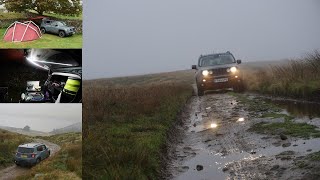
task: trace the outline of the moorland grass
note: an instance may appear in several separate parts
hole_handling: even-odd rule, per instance
[[[255,91],[262,93],[270,94],[280,96],[286,96],[290,97],[307,99],[311,100],[320,101],[320,51],[315,51],[310,53],[299,59],[291,60],[286,64],[274,65],[256,70],[245,71],[244,73],[246,85],[248,90]]]
[[[83,171],[83,177],[86,179],[125,179],[129,177],[132,179],[158,179],[160,174],[161,166],[161,152],[165,146],[167,132],[177,118],[177,115],[191,95],[192,91],[190,84],[168,83],[160,84],[137,86],[125,86],[114,88],[106,86],[84,86],[84,92],[83,111],[84,133],[84,163],[86,166]]]

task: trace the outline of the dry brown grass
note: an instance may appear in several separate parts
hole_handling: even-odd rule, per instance
[[[258,69],[250,69],[245,72],[245,79],[247,86],[248,90],[264,93],[276,95],[295,97],[309,99],[316,99],[320,100],[320,55],[319,51],[315,51],[312,53],[310,53],[305,56],[299,59],[290,60],[287,64],[283,65],[275,65],[262,68]]]

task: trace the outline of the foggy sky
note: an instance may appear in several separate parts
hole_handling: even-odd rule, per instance
[[[202,54],[225,51],[230,50],[238,60],[247,61],[274,60],[286,58],[299,57],[320,47],[320,0],[266,0],[262,1],[252,0],[164,0],[160,1],[140,0],[111,0],[105,1],[91,0],[84,3],[84,78],[89,79],[161,72],[185,69],[189,69],[192,64],[196,64],[197,58]]]
[[[22,128],[26,126],[26,125],[30,126],[32,130],[40,131],[45,132],[49,132],[55,129],[62,128],[82,121],[82,104],[77,104],[0,104],[0,126],[6,126],[18,128]]]

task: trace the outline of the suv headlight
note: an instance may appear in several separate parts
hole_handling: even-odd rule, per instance
[[[230,71],[233,73],[237,72],[237,68],[236,67],[232,67],[231,66]]]
[[[202,73],[203,76],[207,76],[209,73],[209,71],[207,70],[203,70]]]

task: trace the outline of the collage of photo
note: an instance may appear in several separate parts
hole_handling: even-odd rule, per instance
[[[72,0],[62,1],[58,0],[48,1],[37,0],[33,1],[15,0],[0,0],[0,180],[29,179],[82,179],[82,38],[82,20],[83,4],[82,0]]]
[[[223,180],[320,180],[320,0],[154,0],[0,0],[0,180]]]

